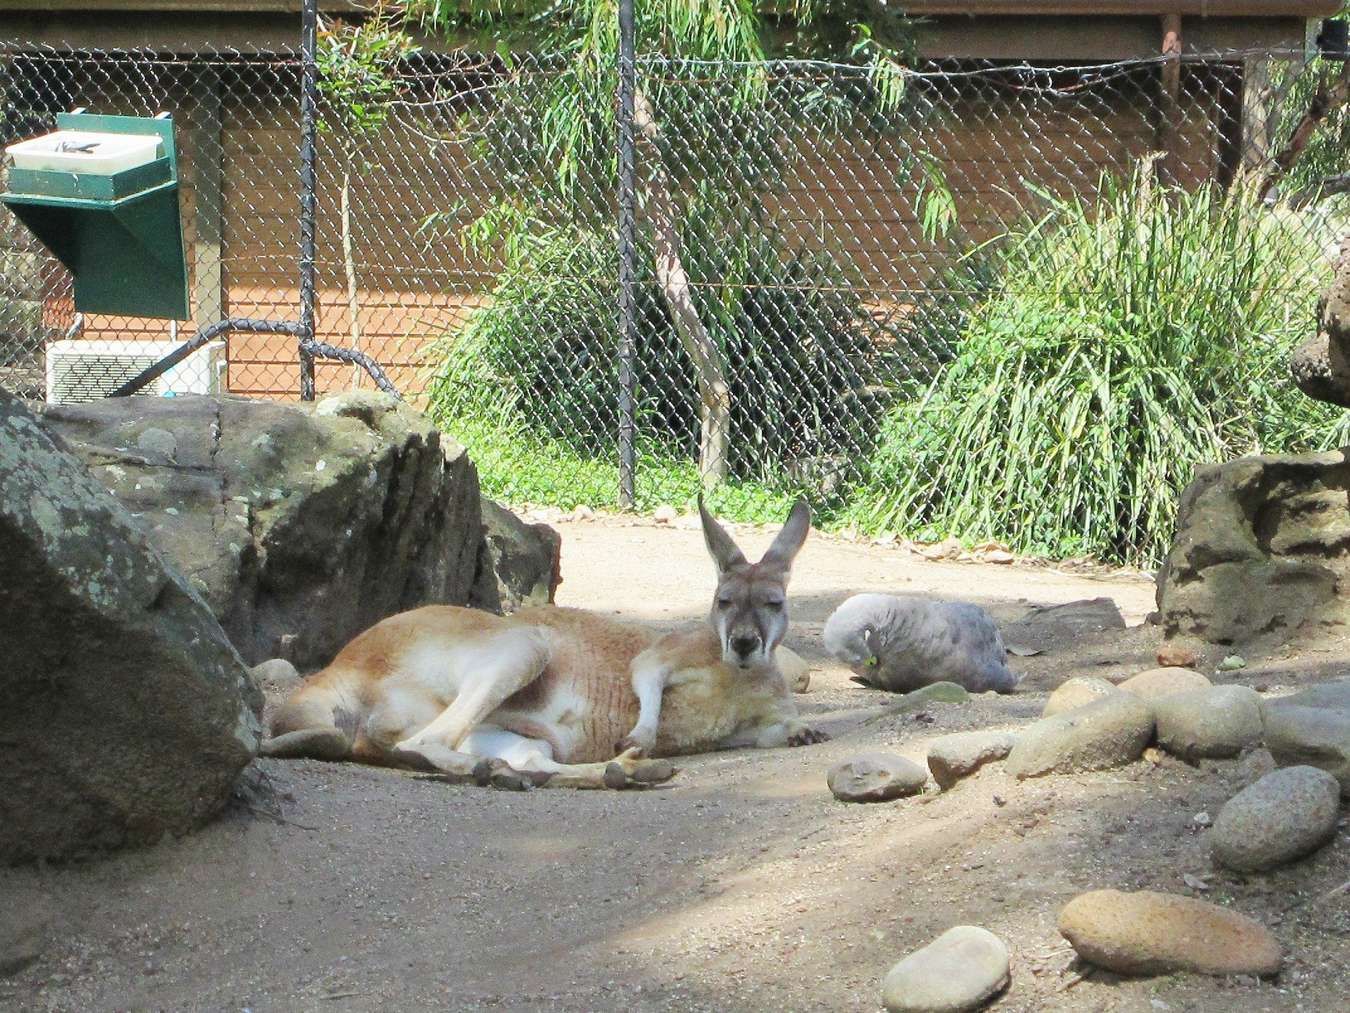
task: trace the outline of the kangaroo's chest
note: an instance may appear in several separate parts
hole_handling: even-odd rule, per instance
[[[728,678],[724,667],[715,666],[682,674],[680,681],[668,686],[663,696],[655,753],[660,756],[673,756],[711,750],[737,732],[760,723],[772,707],[772,692],[754,683],[738,684],[734,678]]]

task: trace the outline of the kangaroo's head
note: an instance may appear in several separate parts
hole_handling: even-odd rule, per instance
[[[786,590],[793,562],[810,529],[810,510],[804,499],[795,504],[784,526],[759,562],[751,565],[730,536],[706,510],[700,498],[699,509],[707,548],[716,565],[718,581],[709,620],[719,638],[724,662],[746,669],[771,661],[788,627]]]

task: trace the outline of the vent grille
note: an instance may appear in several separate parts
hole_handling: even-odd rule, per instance
[[[155,354],[133,353],[111,354],[106,352],[62,351],[49,350],[49,365],[50,385],[47,399],[54,404],[84,403],[103,399],[119,386],[133,378],[158,360]],[[147,396],[156,396],[162,393],[162,376],[145,387],[140,393]]]

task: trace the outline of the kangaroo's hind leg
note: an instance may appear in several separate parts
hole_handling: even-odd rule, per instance
[[[537,629],[518,627],[503,631],[460,653],[453,661],[456,670],[451,677],[456,684],[456,697],[445,709],[424,727],[393,745],[400,752],[422,753],[434,765],[430,752],[464,753],[462,744],[467,736],[510,697],[540,677],[549,661],[549,645]]]
[[[552,746],[545,740],[525,736],[490,725],[479,725],[464,741],[462,748],[489,761],[500,761],[529,778],[532,783],[544,787],[562,787],[578,789],[613,789],[658,783],[672,778],[677,770],[666,760],[645,760],[640,749],[628,749],[609,762],[566,764],[554,761]]]

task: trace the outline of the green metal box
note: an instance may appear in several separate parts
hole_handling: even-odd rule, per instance
[[[177,319],[189,317],[187,275],[179,205],[178,168],[173,126],[169,119],[70,113],[57,115],[57,129],[159,136],[159,157],[150,162],[107,175],[54,170],[10,168],[7,191],[0,199],[71,272],[74,278],[75,309],[85,313]]]

